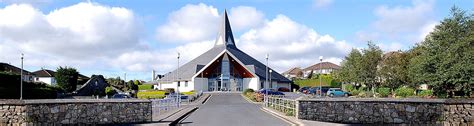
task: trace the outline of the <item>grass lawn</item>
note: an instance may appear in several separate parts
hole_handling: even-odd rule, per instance
[[[156,91],[140,91],[137,93],[137,97],[140,99],[161,99],[165,97],[165,91],[158,90]]]
[[[151,90],[153,87],[153,85],[149,84],[141,84],[143,85],[138,85],[138,89],[141,90]]]

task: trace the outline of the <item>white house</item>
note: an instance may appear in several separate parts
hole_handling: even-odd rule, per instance
[[[51,70],[44,69],[40,69],[42,70],[39,70],[32,73],[35,74],[35,78],[34,81],[37,82],[43,82],[50,85],[56,85],[56,80],[54,76],[55,72]]]
[[[333,63],[329,62],[321,62],[323,63],[318,63],[310,66],[304,69],[303,70],[304,77],[308,77],[311,73],[312,72],[314,74],[321,74],[319,73],[325,74],[329,74],[334,71],[341,68],[337,65]]]
[[[196,58],[181,66],[177,69],[169,73],[164,75],[164,77],[157,81],[160,85],[160,89],[170,88],[179,89],[179,91],[189,91],[193,90],[198,91],[242,91],[245,89],[250,88],[256,90],[263,88],[272,88],[276,89],[280,87],[285,87],[290,88],[291,81],[270,68],[269,67],[267,72],[267,66],[247,54],[236,47],[229,20],[228,21],[227,13],[225,10],[223,17],[218,36],[215,42],[214,47]]]

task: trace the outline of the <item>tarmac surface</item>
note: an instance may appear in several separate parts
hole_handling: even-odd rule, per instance
[[[200,106],[198,110],[190,114],[186,119],[181,122],[181,125],[198,126],[251,126],[255,125],[262,126],[286,126],[290,124],[280,119],[261,110],[260,104],[254,104],[247,101],[238,93],[212,93],[212,95],[206,103]]]

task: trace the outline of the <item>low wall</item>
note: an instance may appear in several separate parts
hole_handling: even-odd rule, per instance
[[[356,98],[358,99],[350,98],[325,98],[323,99],[297,99],[297,118],[299,119],[330,122],[349,123],[378,123],[401,124],[418,124],[459,125],[463,124],[474,125],[474,100],[456,100],[434,99],[364,99]]]
[[[0,124],[75,124],[103,124],[126,123],[148,122],[152,120],[152,108],[150,100],[126,99],[46,99],[44,100],[0,100]]]

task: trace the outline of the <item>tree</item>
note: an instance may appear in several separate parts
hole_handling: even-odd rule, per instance
[[[341,69],[338,70],[334,72],[336,80],[343,82],[347,82],[356,84],[356,85],[361,83],[361,79],[360,74],[361,73],[360,64],[362,55],[360,51],[356,49],[352,49],[352,50],[345,58],[342,62],[341,65]]]
[[[134,80],[134,84],[137,85],[141,85],[142,84],[140,80]]]
[[[359,65],[361,70],[360,76],[362,80],[363,83],[374,90],[375,87],[379,85],[379,82],[377,73],[379,62],[381,61],[382,57],[381,57],[383,53],[381,49],[376,45],[373,42],[369,41],[367,45],[368,45],[368,48],[362,50],[363,55],[362,56],[360,61],[361,61]]]
[[[58,67],[55,74],[55,78],[57,82],[58,86],[67,92],[70,92],[75,91],[77,86],[76,87],[78,77],[78,73],[75,68],[67,67]]]
[[[464,11],[456,7],[452,7],[450,16],[442,21],[440,24],[435,27],[434,31],[429,34],[421,44],[416,47],[419,52],[421,53],[410,60],[410,74],[417,78],[412,79],[417,83],[422,84],[427,84],[432,87],[436,95],[442,97],[451,97],[455,95],[454,93],[462,93],[459,95],[467,95],[472,92],[474,81],[473,77],[474,73],[474,15],[469,15]]]
[[[411,88],[416,88],[416,86],[411,84],[410,79],[409,81],[408,70],[409,58],[407,53],[400,51],[397,51],[393,52],[389,52],[385,54],[384,55],[380,63],[380,67],[379,74],[382,80],[381,83],[384,86],[388,87],[393,90],[394,89],[399,87],[399,86],[408,84]]]
[[[127,83],[128,89],[134,90],[138,90],[138,85],[135,84],[134,81],[131,80]]]

